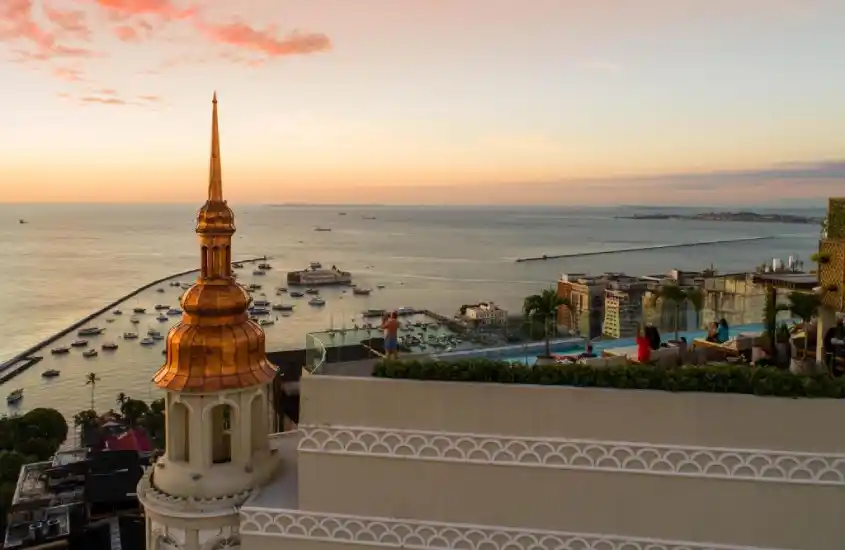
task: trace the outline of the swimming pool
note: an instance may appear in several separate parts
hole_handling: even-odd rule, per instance
[[[522,363],[529,365],[535,363],[537,354],[542,352],[536,343],[526,345],[509,346],[499,348],[460,353],[460,359],[483,358]],[[635,345],[635,338],[596,341],[593,345],[594,352],[599,354],[606,349],[622,348]],[[551,345],[552,354],[565,354],[584,349],[584,345],[576,341],[568,341]],[[764,328],[763,324],[751,324],[731,327],[731,334],[762,332]],[[685,337],[688,342],[706,336],[706,330],[682,331],[678,335]],[[453,358],[458,358],[457,354],[439,354],[438,359]],[[663,334],[664,338],[675,335],[670,334]]]

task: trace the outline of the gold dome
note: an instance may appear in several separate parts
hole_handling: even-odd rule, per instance
[[[247,311],[250,301],[249,295],[231,276],[231,237],[235,231],[234,214],[223,199],[219,147],[216,93],[213,102],[212,129],[212,145],[209,181],[208,199],[198,213],[196,231],[199,235],[202,253],[200,276],[195,284],[183,294],[181,304],[184,311],[182,321],[170,330],[167,340],[167,360],[154,376],[153,381],[159,388],[177,391],[205,392],[250,387],[268,383],[274,378],[277,369],[265,356],[265,333],[257,324],[250,320]]]

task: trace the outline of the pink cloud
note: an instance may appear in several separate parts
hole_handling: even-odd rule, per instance
[[[197,22],[198,27],[204,35],[214,42],[221,44],[250,50],[261,53],[269,57],[276,57],[324,52],[330,50],[332,46],[330,39],[325,34],[293,32],[285,36],[278,36],[276,26],[271,26],[265,29],[258,29],[242,22],[236,22],[225,24],[213,24]]]
[[[58,57],[89,57],[94,53],[89,49],[60,42],[59,38],[73,37],[78,40],[87,38],[90,32],[81,13],[44,8],[47,21],[52,28],[37,21],[33,13],[34,5],[32,0],[0,0],[0,41],[20,44],[20,48],[15,51],[20,55],[19,61],[43,61]]]
[[[52,70],[53,75],[62,80],[70,82],[80,82],[84,80],[83,72],[77,69],[71,68],[56,67]]]
[[[88,26],[85,13],[77,10],[61,10],[44,4],[43,9],[45,17],[59,29],[63,34],[83,40],[87,41],[91,35],[91,28]]]
[[[121,18],[137,16],[147,16],[152,15],[160,17],[166,20],[183,19],[187,19],[195,16],[198,12],[197,6],[191,6],[187,8],[180,8],[170,0],[94,0],[97,5],[112,16],[117,18]]]

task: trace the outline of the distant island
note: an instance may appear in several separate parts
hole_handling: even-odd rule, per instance
[[[783,214],[761,214],[753,212],[711,212],[688,215],[674,214],[637,214],[630,216],[617,216],[617,219],[652,220],[675,220],[698,221],[727,222],[785,223],[798,224],[818,224],[822,221],[820,218]]]

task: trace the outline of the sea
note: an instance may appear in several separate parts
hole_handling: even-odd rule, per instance
[[[268,255],[274,268],[264,282],[271,287],[283,285],[285,271],[304,268],[314,260],[352,272],[356,284],[376,289],[368,298],[324,291],[326,308],[301,308],[266,331],[268,349],[304,348],[307,333],[350,325],[363,309],[408,306],[427,309],[452,316],[462,304],[491,300],[510,310],[519,310],[525,296],[553,286],[562,273],[625,272],[631,274],[660,274],[672,269],[700,269],[712,267],[721,272],[745,271],[778,257],[786,261],[789,256],[806,261],[817,248],[820,228],[815,225],[622,219],[630,215],[670,211],[683,214],[713,210],[704,208],[444,207],[255,205],[233,204],[238,228],[233,244],[234,260]],[[0,263],[4,268],[0,283],[0,361],[8,359],[146,283],[199,265],[199,245],[193,228],[198,205],[0,204]],[[67,359],[60,378],[48,381],[39,376],[44,367],[38,365],[4,384],[7,391],[22,387],[26,394],[17,411],[52,405],[68,415],[91,406],[92,388],[84,383],[86,373],[95,372],[100,378],[93,396],[97,408],[113,407],[115,395],[121,391],[140,398],[156,397],[149,379],[163,361],[160,352],[122,351],[86,360],[78,354]],[[663,249],[653,247],[737,239],[768,236],[766,240]],[[563,254],[571,257],[518,263],[517,258]],[[823,209],[804,209],[787,213],[822,217]],[[244,269],[241,282],[251,281],[251,270]],[[176,306],[176,296],[162,296]]]

